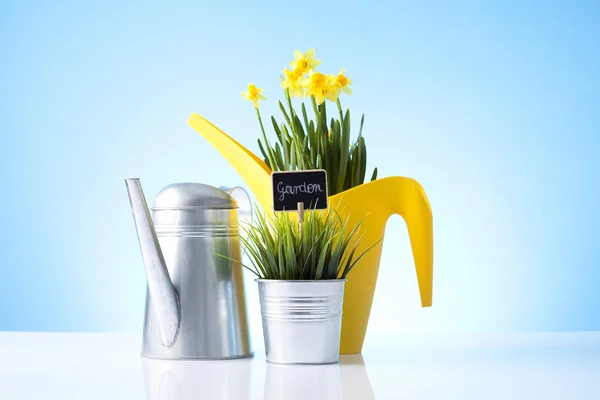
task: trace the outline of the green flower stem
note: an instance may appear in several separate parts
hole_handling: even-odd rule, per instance
[[[318,124],[318,113],[316,101],[314,96],[311,96],[311,100],[313,108],[317,122]]]
[[[275,171],[277,167],[277,165],[275,161],[276,160],[270,145],[267,139],[263,124],[260,113],[259,109],[257,107],[255,108],[261,129],[265,143],[265,146],[267,150],[270,164],[271,170]]]
[[[297,165],[291,167],[296,167],[296,166],[300,169],[305,169],[304,162],[304,158],[302,153],[302,149],[300,148],[299,137],[294,123],[295,119],[295,113],[292,106],[291,99],[288,89],[285,89],[285,93],[290,114],[289,116],[291,120],[290,123],[294,139],[293,142],[295,148],[296,154],[295,160]]]
[[[339,101],[339,96],[338,99],[336,101],[338,108],[340,116],[340,121],[342,124],[343,126],[344,121],[343,112],[340,100]]]
[[[295,133],[294,128],[292,123],[293,117],[293,111],[290,105],[290,115],[288,115],[281,101],[279,101],[280,110],[281,110],[283,115],[291,130]],[[289,101],[290,97],[289,96],[289,91],[286,87],[286,89],[284,89],[284,93],[287,100]],[[291,119],[290,117],[291,114]]]
[[[291,98],[289,94],[289,90],[285,88],[285,93],[287,102],[289,109],[289,113],[290,121],[288,121],[290,125],[294,137],[297,137],[297,133],[293,122],[295,113],[294,112],[291,101]]]
[[[315,123],[316,121],[315,127],[316,141],[317,146],[316,147],[316,154],[322,154],[321,142],[321,138],[318,136],[319,126],[319,120],[320,122],[316,101],[314,96],[311,96],[311,101],[315,115]]]

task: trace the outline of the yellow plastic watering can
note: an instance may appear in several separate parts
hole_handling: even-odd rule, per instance
[[[433,260],[433,233],[431,209],[426,195],[420,184],[413,179],[404,177],[387,177],[366,183],[343,192],[329,197],[329,206],[336,209],[343,219],[349,218],[349,224],[356,224],[366,215],[361,227],[366,232],[357,249],[358,255],[384,237],[386,222],[391,215],[398,214],[404,218],[408,229],[417,275],[422,307],[429,307],[432,302]],[[382,240],[357,263],[348,277],[345,289],[340,350],[341,354],[361,353],[368,323],[378,272],[383,242]],[[271,181],[271,171],[264,161],[236,141],[199,115],[194,113],[189,117],[188,124],[212,144],[242,177],[264,211],[272,208]]]

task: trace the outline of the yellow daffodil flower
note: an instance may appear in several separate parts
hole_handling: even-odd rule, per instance
[[[327,76],[321,73],[309,70],[308,76],[309,75],[308,79],[303,80],[303,84],[306,88],[306,96],[313,96],[318,104],[322,104],[326,97],[333,88],[332,76]]]
[[[266,97],[260,93],[264,90],[259,88],[258,88],[253,84],[249,84],[248,87],[248,91],[246,92],[241,92],[241,95],[244,99],[252,101],[256,110],[259,107],[258,100],[266,100]]]
[[[339,97],[340,92],[340,88],[337,86],[336,81],[336,76],[331,74],[327,76],[327,80],[328,86],[325,90],[324,94],[326,99],[332,102],[336,102],[338,97]]]
[[[313,70],[319,65],[320,65],[321,61],[315,59],[315,50],[311,48],[307,51],[304,54],[297,50],[294,51],[294,55],[295,59],[290,62],[290,67],[294,70],[302,71],[302,75],[306,74],[308,71]]]
[[[345,73],[345,69],[341,69],[339,73],[335,79],[335,86],[343,91],[347,94],[350,95],[352,94],[352,90],[349,86],[352,82],[352,80],[351,80],[344,75]]]
[[[283,79],[281,85],[284,89],[288,89],[290,96],[292,97],[296,96],[300,99],[302,99],[304,95],[304,88],[302,85],[304,72],[297,68],[293,70],[283,69],[283,74],[285,75],[285,79]]]

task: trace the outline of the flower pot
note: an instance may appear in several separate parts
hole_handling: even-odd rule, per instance
[[[433,268],[433,226],[431,209],[426,195],[420,184],[414,179],[396,176],[378,179],[361,185],[329,197],[329,207],[335,209],[343,219],[349,218],[349,225],[354,225],[366,216],[361,226],[365,234],[355,251],[359,254],[384,237],[386,222],[391,215],[398,214],[404,218],[409,234],[417,275],[422,307],[431,306],[432,298]],[[342,325],[340,354],[352,354],[361,352],[367,328],[381,257],[383,240],[358,262],[348,276],[344,299],[345,309]],[[192,114],[187,123],[205,138],[219,151],[242,177],[264,210],[272,209],[271,171],[260,158],[196,113]]]
[[[345,279],[302,281],[272,280],[257,279],[258,284],[267,361],[280,364],[330,364],[339,362],[339,351]]]

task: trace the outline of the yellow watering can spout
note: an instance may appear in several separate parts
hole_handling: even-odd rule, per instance
[[[208,121],[196,113],[192,113],[187,123],[199,133],[221,154],[244,180],[254,195],[261,206],[266,210],[265,206],[271,203],[271,186],[270,176],[271,172],[265,162],[235,140]]]
[[[379,179],[353,188],[329,197],[329,206],[335,210],[352,225],[357,223],[366,216],[363,221],[364,236],[358,245],[356,250],[359,254],[384,237],[386,223],[391,215],[398,214],[404,218],[409,234],[418,280],[422,307],[432,306],[433,256],[433,233],[431,209],[426,195],[420,184],[414,179],[396,176]],[[371,308],[376,283],[383,243],[380,242],[360,260],[348,276],[345,289],[340,351],[343,354],[361,353]],[[188,124],[212,144],[243,178],[264,211],[271,209],[272,205],[270,170],[264,161],[199,115],[194,113],[189,117]]]

